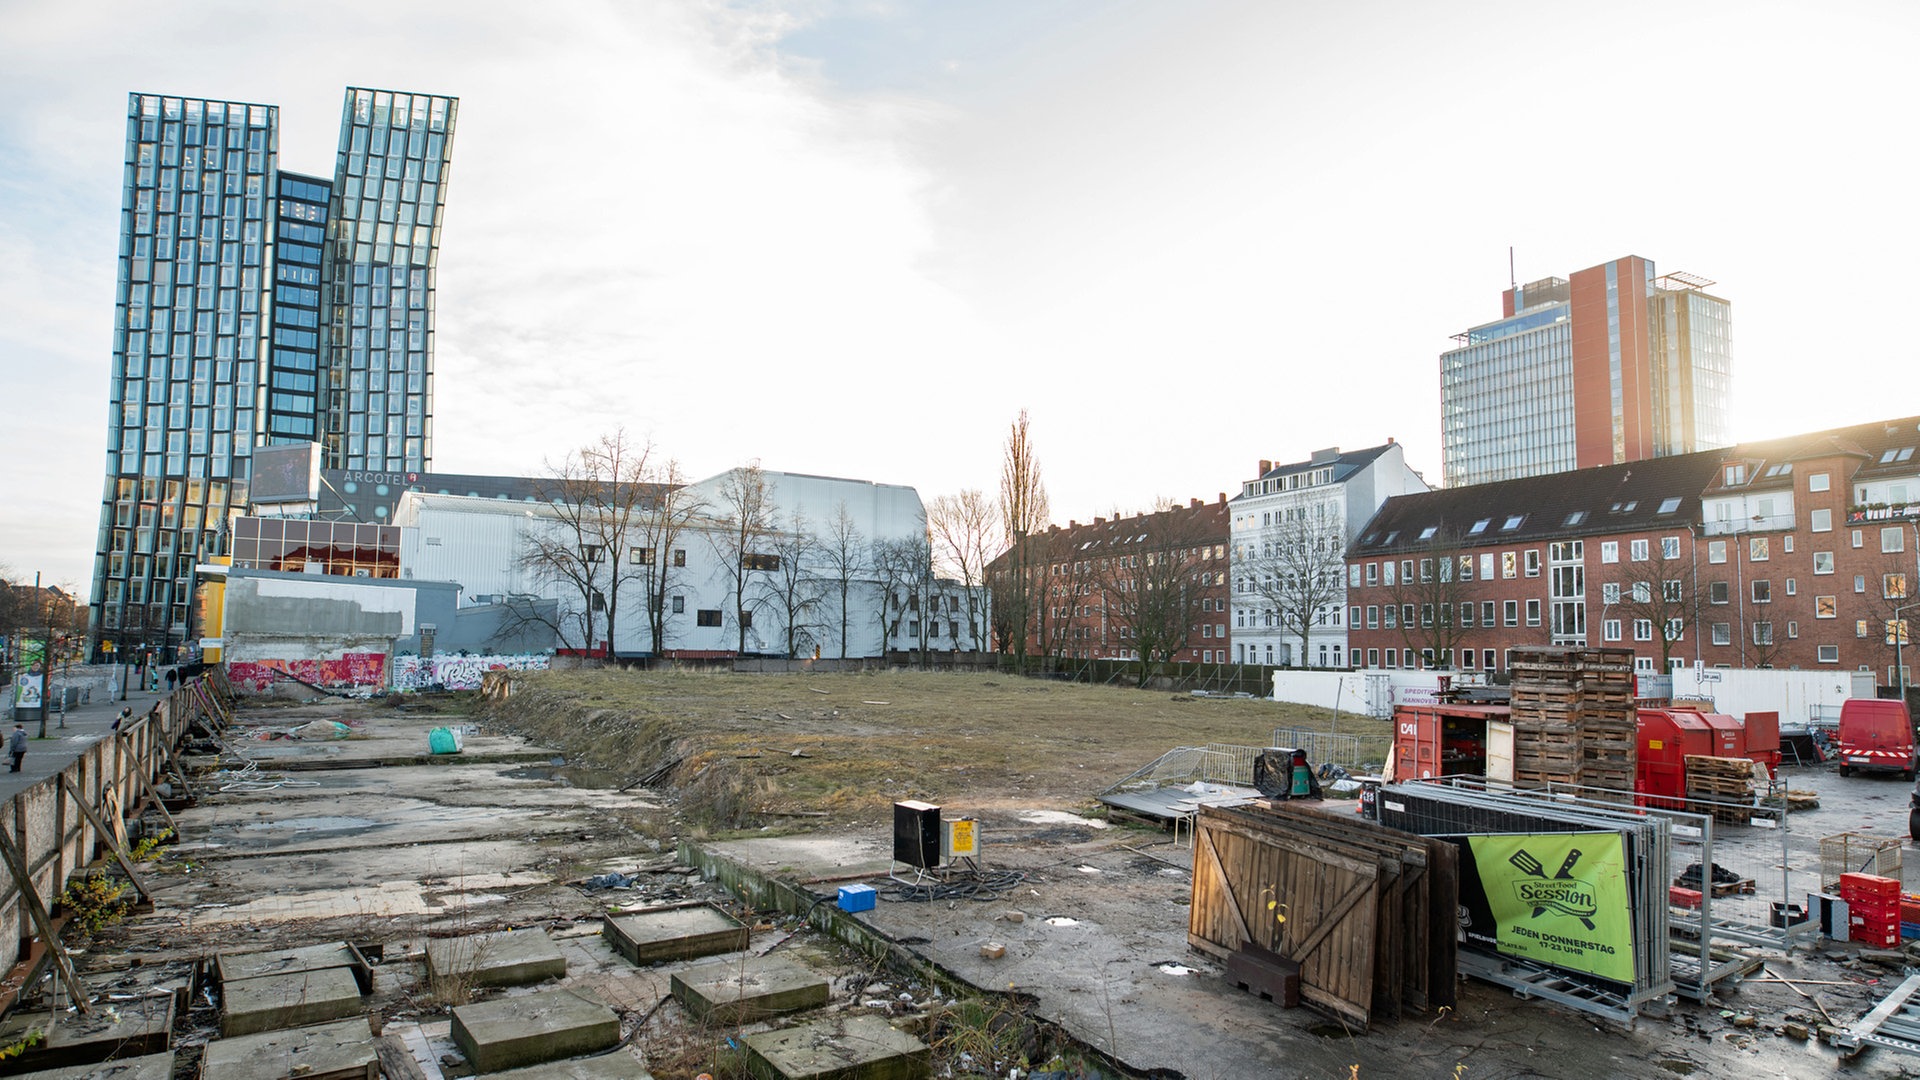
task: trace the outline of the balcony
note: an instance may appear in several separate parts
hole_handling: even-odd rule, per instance
[[[1795,515],[1791,514],[1777,514],[1769,516],[1756,515],[1748,518],[1709,520],[1703,523],[1703,533],[1707,536],[1724,536],[1751,533],[1791,531],[1796,525]]]

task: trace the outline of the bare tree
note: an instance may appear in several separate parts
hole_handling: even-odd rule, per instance
[[[1104,582],[1093,559],[1078,558],[1080,552],[1074,543],[1074,531],[1048,531],[1041,545],[1042,557],[1035,569],[1037,580],[1034,590],[1038,636],[1043,652],[1057,664],[1077,651],[1091,655],[1093,624],[1085,620],[1100,619]],[[1081,641],[1088,642],[1084,647],[1075,644]]]
[[[1457,532],[1442,529],[1414,548],[1402,552],[1394,582],[1386,596],[1392,603],[1383,625],[1396,624],[1402,641],[1410,651],[1418,650],[1430,666],[1451,666],[1458,647],[1471,630],[1459,613],[1462,605],[1474,603],[1478,595],[1472,556],[1464,551]]]
[[[1605,642],[1606,622],[1616,609],[1624,622],[1633,627],[1632,640],[1641,642],[1643,629],[1660,648],[1660,673],[1671,672],[1673,653],[1687,630],[1695,625],[1698,615],[1696,583],[1691,580],[1691,566],[1682,567],[1679,562],[1649,561],[1620,561],[1600,584],[1602,607],[1601,641]],[[1678,576],[1666,578],[1659,573],[1660,569],[1669,569]]]
[[[999,544],[997,532],[1002,526],[996,504],[977,489],[964,489],[956,495],[937,497],[928,508],[928,523],[936,568],[958,583],[964,594],[966,624],[972,641],[981,641],[985,613],[982,609],[980,586],[985,582],[987,561]],[[954,633],[956,648],[959,637],[957,627]]]
[[[756,576],[773,564],[770,554],[762,550],[774,531],[769,487],[764,473],[757,461],[733,470],[721,483],[714,509],[716,528],[707,536],[726,576],[733,602],[729,617],[733,619],[737,634],[737,653],[747,653],[747,633],[751,626],[752,607],[748,606]]]
[[[1013,629],[1002,640],[1002,646],[1012,645],[1017,673],[1026,670],[1029,629],[1035,620],[1039,585],[1030,565],[1034,553],[1027,540],[1043,529],[1049,515],[1048,500],[1031,439],[1027,411],[1023,408],[1012,424],[1004,447],[999,500],[1005,538],[1012,554],[996,604],[1007,603],[1005,626]]]
[[[844,502],[840,502],[815,546],[815,553],[824,572],[826,590],[837,607],[838,619],[839,659],[846,660],[851,628],[851,594],[863,576],[869,572],[867,541]]]
[[[924,665],[930,637],[928,610],[935,587],[930,548],[924,536],[876,541],[871,548],[870,565],[876,574],[883,595],[878,610],[882,634],[882,647],[905,632]]]
[[[656,472],[656,491],[635,522],[633,560],[642,589],[653,652],[658,656],[670,646],[672,624],[668,618],[670,593],[687,564],[682,538],[688,528],[706,511],[705,503],[692,493],[677,462],[668,459]]]
[[[1186,647],[1201,616],[1204,590],[1199,581],[1201,545],[1212,545],[1212,537],[1205,535],[1197,515],[1163,502],[1162,507],[1140,519],[1144,538],[1136,552],[1110,557],[1095,591],[1109,631],[1130,642],[1140,659],[1140,686],[1146,686],[1163,665]]]
[[[624,430],[616,430],[548,465],[548,473],[537,486],[549,526],[530,529],[521,554],[522,565],[536,577],[556,583],[580,598],[579,608],[568,612],[559,628],[564,643],[569,629],[578,629],[581,647],[593,650],[603,615],[609,653],[615,645],[621,587],[634,577],[628,549],[654,487],[649,481],[650,443],[631,441]]]
[[[765,537],[761,562],[765,572],[759,585],[761,591],[755,607],[774,613],[780,618],[787,657],[794,658],[800,656],[802,639],[812,640],[816,617],[823,603],[822,581],[808,567],[818,556],[817,541],[810,531],[805,516],[796,513],[793,520]]]
[[[1339,605],[1344,595],[1345,564],[1343,527],[1337,516],[1310,514],[1304,506],[1282,513],[1280,522],[1261,532],[1256,547],[1248,553],[1242,575],[1249,589],[1239,595],[1253,601],[1250,606],[1273,615],[1281,628],[1299,640],[1298,666],[1308,665],[1310,635],[1315,626],[1323,625],[1328,613]]]

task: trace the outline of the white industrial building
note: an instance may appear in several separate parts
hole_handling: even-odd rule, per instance
[[[763,470],[769,523],[782,535],[806,534],[824,545],[842,511],[856,533],[860,555],[848,588],[844,655],[851,660],[919,649],[968,651],[983,648],[986,629],[984,590],[975,595],[976,620],[958,583],[925,579],[910,583],[877,568],[874,552],[878,546],[926,543],[926,510],[913,487]],[[535,532],[565,533],[562,518],[549,503],[409,492],[400,498],[393,523],[402,527],[402,577],[459,583],[473,603],[532,597],[559,601],[563,619],[576,614],[584,599],[576,586],[549,580],[522,559]],[[722,511],[730,471],[687,486],[679,493],[687,502],[705,507],[674,542],[665,604],[666,640],[654,642],[640,586],[624,584],[617,600],[616,641],[570,642],[624,657],[723,657],[740,653],[740,626],[734,615],[732,552]],[[801,587],[818,600],[796,626],[794,654],[799,658],[841,658],[840,571],[816,551],[799,559]],[[783,575],[756,568],[748,585],[745,653],[776,656],[787,654],[786,607],[771,598]]]
[[[1278,464],[1261,460],[1257,477],[1242,484],[1242,493],[1230,502],[1234,660],[1239,663],[1305,667],[1341,667],[1348,666],[1344,550],[1388,497],[1430,490],[1421,475],[1406,465],[1402,446],[1390,439],[1386,444],[1344,454],[1337,447],[1314,452],[1307,461]],[[1314,542],[1335,545],[1323,563],[1338,577],[1314,611],[1303,656],[1298,628],[1289,628],[1273,596],[1280,591],[1269,582],[1310,560],[1289,558],[1280,551],[1280,546]]]

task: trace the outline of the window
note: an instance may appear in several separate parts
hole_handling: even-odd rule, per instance
[[[1420,610],[1420,625],[1424,627],[1432,627],[1434,618],[1434,605],[1430,604],[1422,604]]]
[[[1828,532],[1832,530],[1832,513],[1830,509],[1815,509],[1810,511],[1810,532]]]
[[[1635,642],[1647,642],[1652,640],[1653,623],[1648,619],[1635,619],[1633,625]]]
[[[1401,613],[1403,627],[1410,627],[1414,625],[1415,619],[1415,604],[1408,603],[1402,606]]]
[[[1744,483],[1746,479],[1746,466],[1742,464],[1732,464],[1725,467],[1725,485],[1730,486],[1736,486]]]
[[[1798,628],[1797,621],[1789,620],[1786,625],[1787,632],[1786,636],[1790,640],[1798,638]]]
[[[1817,650],[1817,661],[1821,663],[1837,663],[1839,658],[1838,645],[1818,645]]]
[[[743,553],[741,557],[741,566],[743,570],[754,571],[778,571],[780,564],[780,556],[776,554]]]
[[[1501,527],[1501,531],[1513,531],[1518,529],[1524,521],[1524,515],[1516,515],[1507,517]]]
[[[1378,565],[1370,562],[1365,565],[1365,581],[1366,585],[1371,586],[1378,584]]]
[[[718,627],[722,625],[721,612],[717,609],[701,609],[696,612],[696,622],[699,627]]]
[[[1725,605],[1730,602],[1730,584],[1725,581],[1714,581],[1709,583],[1709,603]]]
[[[637,547],[632,547],[630,551],[630,564],[637,566],[652,566],[652,549]]]
[[[1769,538],[1763,536],[1749,537],[1749,561],[1766,561],[1769,557]]]
[[[1376,668],[1380,666],[1380,653],[1378,649],[1370,648],[1366,650],[1366,666]]]
[[[1491,580],[1495,577],[1494,558],[1493,553],[1484,553],[1479,556],[1480,564],[1479,577],[1484,580]]]
[[[672,565],[675,567],[684,567],[687,565],[685,549],[674,549],[672,557]]]
[[[1863,595],[1866,591],[1866,579],[1864,575],[1856,575],[1854,581],[1854,593]]]
[[[1518,626],[1518,602],[1514,600],[1505,600],[1503,604],[1503,618],[1504,626]]]
[[[1672,642],[1681,640],[1684,635],[1684,620],[1680,618],[1667,619],[1664,629],[1665,640]]]
[[[1830,489],[1829,473],[1819,472],[1807,474],[1808,490],[1812,492],[1822,492]]]
[[[1395,629],[1398,624],[1398,607],[1394,605],[1386,605],[1383,609],[1383,629]]]
[[[1458,576],[1460,581],[1471,581],[1474,577],[1474,560],[1472,555],[1464,555],[1459,558],[1459,569]]]
[[[1501,577],[1509,579],[1517,577],[1517,558],[1515,552],[1510,551],[1501,553]]]
[[[1892,527],[1883,527],[1881,531],[1881,552],[1886,553],[1904,552],[1904,530],[1899,526]]]
[[[1470,628],[1475,625],[1475,611],[1474,604],[1470,602],[1464,602],[1459,605],[1459,619],[1461,627]]]
[[[1396,583],[1396,564],[1390,560],[1382,563],[1382,571],[1381,584],[1386,587],[1393,587]]]
[[[1358,564],[1354,564],[1348,568],[1349,587],[1359,587],[1362,582],[1362,567]]]
[[[602,612],[606,610],[606,599],[604,594],[600,590],[596,589],[591,592],[590,604],[593,611]]]
[[[1420,581],[1424,583],[1433,581],[1433,560],[1429,558],[1420,560]]]
[[[1681,505],[1683,500],[1681,497],[1669,497],[1662,500],[1658,508],[1657,513],[1661,515],[1671,514],[1677,511]]]
[[[1866,638],[1869,634],[1869,625],[1868,621],[1864,619],[1856,620],[1856,625],[1855,629],[1857,638]]]
[[[1680,545],[1678,536],[1671,536],[1661,538],[1662,559],[1667,560],[1679,559],[1680,555]]]
[[[1794,544],[1795,538],[1791,535],[1786,535],[1782,537],[1782,548],[1784,553],[1792,553],[1794,550]]]
[[[1752,624],[1752,632],[1753,644],[1761,646],[1773,645],[1774,640],[1772,623],[1768,621],[1757,621]]]
[[[1365,624],[1368,629],[1374,629],[1379,627],[1379,609],[1377,605],[1368,605],[1366,609],[1366,617]]]
[[[1757,604],[1771,602],[1771,590],[1770,581],[1766,579],[1755,579],[1752,583],[1752,601]]]
[[[1494,601],[1481,601],[1481,624],[1488,627],[1496,626],[1496,606]]]
[[[1528,626],[1541,626],[1541,614],[1542,610],[1541,601],[1537,599],[1527,599],[1526,604],[1526,620]]]
[[[1413,569],[1414,563],[1412,559],[1401,560],[1400,567],[1401,580],[1403,584],[1413,582]]]
[[[584,562],[591,564],[603,561],[605,550],[604,545],[582,545],[582,557]]]
[[[1494,671],[1496,663],[1495,650],[1486,648],[1483,652],[1483,669],[1489,671]]]
[[[1621,585],[1616,582],[1607,582],[1602,584],[1602,604],[1616,604],[1620,602],[1621,592]]]
[[[1355,605],[1349,609],[1349,625],[1357,627],[1364,625],[1363,619],[1361,606]],[[1237,621],[1236,625],[1244,625]]]
[[[1662,587],[1662,598],[1665,603],[1677,603],[1683,601],[1684,591],[1683,581],[1670,579],[1664,581]]]
[[[671,598],[671,611],[675,614],[680,614],[684,613],[685,607],[685,600],[684,596],[676,595]]]
[[[1795,578],[1790,577],[1785,580],[1785,594],[1788,596],[1793,596],[1797,594],[1797,582]]]
[[[1817,619],[1831,619],[1837,617],[1837,596],[1815,596],[1815,614]]]
[[[1622,621],[1618,619],[1606,619],[1603,624],[1603,637],[1605,641],[1616,642],[1621,640],[1622,626]]]
[[[1730,624],[1725,622],[1711,623],[1711,644],[1719,646],[1726,646],[1731,644]]]
[[[1709,541],[1709,562],[1716,564],[1725,563],[1727,559],[1727,541]]]
[[[1834,557],[1832,552],[1813,552],[1813,571],[1816,575],[1831,574],[1835,571]]]
[[[1630,542],[1631,559],[1636,562],[1649,560],[1650,542],[1645,539],[1635,539]]]
[[[1529,549],[1523,553],[1524,555],[1525,577],[1538,577],[1540,573],[1540,552],[1536,549]]]
[[[1602,541],[1601,546],[1601,563],[1606,564],[1618,563],[1618,550],[1619,546],[1617,541]]]
[[[1887,574],[1883,576],[1883,597],[1887,599],[1905,599],[1908,595],[1907,575],[1901,572]]]

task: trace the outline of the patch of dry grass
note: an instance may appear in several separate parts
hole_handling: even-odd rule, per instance
[[[531,672],[492,717],[582,762],[604,767],[637,780],[673,763],[667,781],[686,791],[711,790],[725,810],[712,824],[737,828],[737,812],[824,812],[838,819],[868,815],[901,798],[972,804],[1077,805],[1171,748],[1212,743],[1267,745],[1274,727],[1332,728],[1329,710],[1249,699],[1212,698],[982,674],[903,672],[860,674],[751,675],[610,671]],[[1337,730],[1363,737],[1363,757],[1382,757],[1391,724],[1342,713]]]

